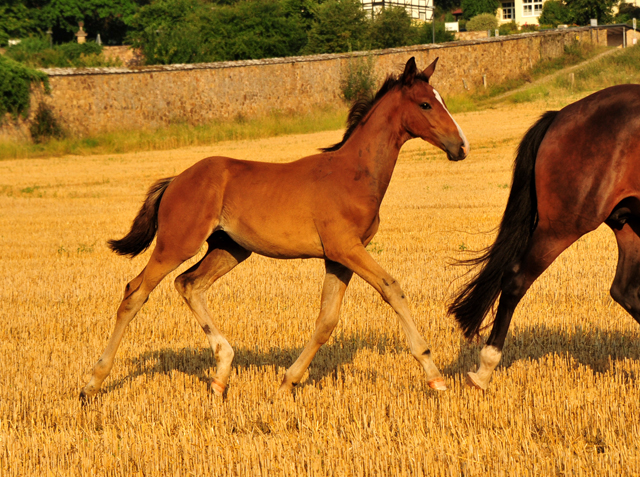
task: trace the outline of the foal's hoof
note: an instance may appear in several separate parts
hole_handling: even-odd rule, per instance
[[[468,372],[470,373],[467,373],[466,383],[468,387],[474,388],[480,390],[486,390],[487,386],[487,384],[482,384],[482,382],[477,374],[472,372]]]
[[[440,391],[444,391],[448,389],[443,378],[442,377],[438,377],[428,381],[428,386],[433,389]]]
[[[81,391],[79,397],[80,402],[83,406],[88,404],[95,395],[97,394],[98,390],[94,389],[93,387],[85,386]]]
[[[225,385],[215,379],[213,379],[211,383],[211,388],[216,397],[221,397],[221,399],[224,395],[226,387]]]

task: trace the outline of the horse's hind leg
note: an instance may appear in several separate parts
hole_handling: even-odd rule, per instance
[[[210,342],[216,361],[216,373],[211,387],[217,395],[222,395],[226,387],[230,373],[234,353],[232,348],[224,336],[215,326],[206,305],[205,292],[214,282],[250,256],[251,252],[241,247],[226,234],[218,231],[208,239],[208,251],[201,261],[176,278],[175,285],[187,304],[191,309]]]
[[[300,381],[320,347],[327,341],[338,322],[340,309],[343,297],[352,275],[352,271],[338,263],[327,260],[325,262],[326,273],[322,292],[320,313],[316,321],[316,329],[312,338],[296,361],[286,372],[278,392],[288,391]]]
[[[530,241],[528,250],[520,261],[512,265],[504,274],[502,281],[499,303],[491,333],[485,345],[480,353],[480,365],[477,371],[468,373],[467,382],[470,386],[486,390],[493,372],[501,358],[504,344],[514,311],[519,302],[533,283],[551,264],[561,253],[583,234],[578,232],[558,234],[556,230],[539,225],[536,229]]]
[[[612,298],[622,306],[636,321],[640,322],[640,215],[626,215],[624,210],[617,210],[623,214],[614,213],[606,222],[614,231],[618,245],[619,255],[615,277],[610,291]]]
[[[160,282],[164,277],[183,262],[179,260],[168,260],[164,257],[160,257],[156,248],[147,265],[139,275],[126,285],[124,297],[117,311],[116,324],[106,347],[103,353],[93,369],[89,383],[82,390],[80,396],[81,400],[86,400],[94,395],[99,391],[102,384],[111,371],[116,353],[127,326],[146,301],[150,293]]]

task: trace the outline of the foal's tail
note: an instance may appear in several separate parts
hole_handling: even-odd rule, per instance
[[[476,258],[460,261],[461,264],[481,266],[480,271],[460,290],[448,309],[449,313],[453,314],[461,327],[466,338],[472,338],[478,334],[485,316],[489,313],[500,294],[503,276],[508,267],[520,259],[525,252],[538,220],[534,169],[539,146],[551,124],[557,115],[557,111],[549,111],[542,116],[528,131],[519,145],[513,171],[511,190],[496,240]]]
[[[119,240],[109,240],[107,245],[115,252],[120,255],[127,255],[132,258],[145,251],[150,245],[156,235],[157,227],[157,215],[161,199],[166,189],[174,178],[170,177],[158,181],[148,191],[147,196],[138,214],[134,220],[131,229],[127,235]]]

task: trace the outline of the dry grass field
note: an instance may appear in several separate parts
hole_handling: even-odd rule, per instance
[[[450,388],[441,394],[429,389],[420,366],[412,358],[393,312],[369,286],[356,276],[347,291],[340,322],[331,339],[320,351],[294,396],[272,399],[284,373],[311,336],[318,308],[324,267],[321,261],[279,261],[254,256],[214,285],[208,296],[214,317],[236,352],[226,401],[216,400],[209,388],[215,365],[206,337],[173,286],[174,272],[159,286],[129,328],[101,394],[84,408],[77,397],[109,336],[125,284],[145,265],[149,252],[130,261],[107,250],[106,239],[121,237],[128,229],[149,186],[159,177],[176,174],[201,158],[216,154],[271,161],[291,161],[339,140],[340,131],[135,154],[0,161],[0,476],[44,475],[354,475],[463,476],[480,475],[639,475],[640,467],[640,327],[608,296],[618,254],[612,232],[603,226],[567,250],[534,285],[517,310],[502,361],[485,393],[465,387],[465,373],[476,365],[480,343],[466,343],[444,309],[464,270],[450,265],[450,260],[490,244],[508,195],[511,163],[520,138],[540,113],[559,104],[536,102],[456,115],[472,145],[468,160],[451,164],[441,151],[415,139],[404,147],[381,212],[381,228],[368,250],[403,285],[416,319]]]

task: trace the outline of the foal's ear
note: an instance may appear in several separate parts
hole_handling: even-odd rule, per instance
[[[421,73],[429,79],[433,74],[435,70],[439,57],[438,57]]]
[[[407,86],[411,86],[415,79],[417,72],[416,62],[414,57],[411,57],[407,62],[403,73],[401,79],[403,85]]]

